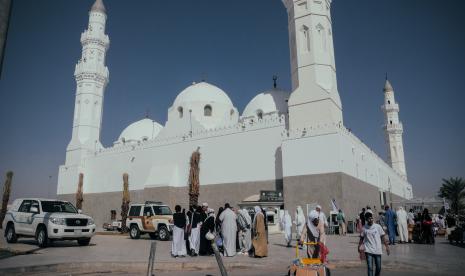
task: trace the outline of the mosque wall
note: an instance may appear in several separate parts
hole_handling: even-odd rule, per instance
[[[322,174],[304,175],[284,177],[284,200],[285,208],[289,210],[293,213],[300,204],[306,213],[306,204],[318,204],[322,206],[322,210],[328,215],[331,210],[331,200],[335,199],[336,203],[345,213],[347,220],[353,220],[361,208],[367,206],[375,206],[379,209],[381,205],[379,199],[379,192],[376,187],[344,173],[326,173]]]
[[[253,124],[247,124],[209,131],[193,133],[193,136],[175,137],[164,140],[154,140],[141,143],[109,148],[99,152],[84,161],[81,168],[67,169],[61,168],[60,172],[58,194],[73,194],[77,189],[77,182],[79,170],[84,173],[84,193],[96,193],[122,191],[122,173],[129,173],[130,190],[141,190],[154,187],[186,187],[190,168],[189,162],[192,152],[199,147],[201,155],[200,166],[200,181],[202,185],[229,183],[237,183],[261,181],[273,179],[282,179],[281,134],[284,129],[284,117],[275,117],[274,119],[262,120]]]
[[[406,181],[360,140],[342,126],[338,125],[333,125],[292,131],[288,132],[287,136],[284,140],[282,145],[283,161],[283,173],[284,177],[319,174],[335,173],[340,172],[353,177],[365,183],[369,184],[378,191],[391,193],[404,198],[412,198],[411,185]]]
[[[217,209],[226,203],[230,203],[234,207],[245,198],[254,194],[258,194],[260,190],[274,190],[280,181],[272,180],[263,181],[236,183],[227,183],[211,185],[201,185],[200,190],[199,203],[207,202],[211,208]],[[122,191],[116,192],[84,193],[83,212],[93,217],[96,222],[97,227],[101,228],[105,222],[110,222],[110,210],[116,210],[118,219],[120,218],[122,199]],[[132,203],[142,203],[147,200],[160,201],[168,205],[173,211],[175,205],[178,204],[185,208],[188,206],[188,187],[153,187],[140,190],[130,190],[130,198]],[[75,194],[61,194],[58,198],[75,203]]]

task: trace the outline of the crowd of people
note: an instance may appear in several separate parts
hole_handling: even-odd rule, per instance
[[[363,227],[366,223],[365,214],[369,213],[373,215],[375,222],[381,226],[388,236],[390,246],[399,243],[407,243],[416,242],[430,244],[434,244],[435,229],[434,225],[437,225],[441,229],[445,229],[444,220],[442,216],[435,217],[434,220],[428,209],[426,207],[423,212],[415,213],[412,208],[408,212],[400,205],[395,212],[389,205],[385,205],[383,210],[377,213],[372,211],[371,207],[363,208],[357,219],[357,231],[360,233]]]
[[[188,255],[194,257],[199,255],[204,256],[209,256],[214,254],[214,246],[227,257],[232,257],[238,254],[242,254],[257,258],[266,257],[268,253],[268,243],[266,219],[266,215],[264,210],[258,206],[255,206],[252,216],[246,209],[234,209],[228,202],[215,213],[214,209],[209,208],[207,203],[204,203],[200,206],[191,206],[187,212],[179,205],[175,205],[175,212],[173,215],[173,224],[172,257],[184,257]]]

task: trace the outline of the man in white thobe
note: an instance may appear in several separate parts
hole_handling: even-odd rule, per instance
[[[223,237],[224,255],[228,257],[236,256],[236,245],[237,223],[237,217],[235,213],[231,209],[230,205],[226,202],[224,211],[220,215],[219,219],[222,223],[221,226],[221,232]]]
[[[306,220],[303,210],[301,206],[297,206],[297,209],[295,213],[295,219],[294,223],[296,226],[296,239],[299,240],[302,232],[305,226]]]
[[[401,243],[405,243],[408,242],[408,217],[407,212],[402,208],[404,207],[398,207],[396,214],[397,216],[397,224],[399,235],[400,241]]]
[[[284,232],[284,236],[287,246],[288,247],[292,246],[290,245],[292,240],[292,220],[288,210],[285,210],[284,213],[282,220],[282,227]]]
[[[326,244],[326,237],[325,230],[328,226],[328,222],[326,217],[324,213],[321,209],[321,205],[317,205],[315,209],[316,213],[318,214],[319,222],[318,227],[320,230],[320,241],[324,244]]]

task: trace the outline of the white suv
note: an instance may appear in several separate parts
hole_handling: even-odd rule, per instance
[[[4,234],[8,243],[15,243],[19,237],[35,237],[40,247],[46,247],[52,240],[77,240],[80,245],[88,245],[92,237],[95,233],[96,226],[93,219],[86,215],[81,214],[71,203],[65,201],[46,199],[29,198],[25,199],[18,199],[14,201],[10,209],[6,214],[3,224]]]

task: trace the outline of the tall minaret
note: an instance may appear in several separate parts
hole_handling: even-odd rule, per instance
[[[332,30],[332,25],[330,12],[331,0],[282,0],[287,9],[288,15],[289,41],[291,61],[292,87],[293,91],[288,101],[289,109],[289,128],[294,129],[320,125],[321,126],[342,123],[343,119],[341,102],[337,87]]]
[[[386,78],[384,89],[384,105],[382,105],[382,109],[384,113],[385,117],[385,123],[384,127],[386,139],[388,150],[388,161],[393,169],[399,173],[404,179],[407,179],[406,167],[405,164],[403,142],[402,133],[403,135],[403,126],[399,119],[398,112],[399,114],[399,105],[396,103],[393,89],[390,83]]]
[[[71,140],[67,148],[66,160],[65,165],[79,164],[82,160],[82,158],[102,147],[100,140],[100,135],[102,119],[102,111],[104,96],[104,91],[109,79],[109,74],[108,69],[105,65],[106,52],[109,46],[109,38],[105,33],[106,17],[106,10],[103,4],[102,0],[96,0],[89,13],[89,21],[88,28],[81,34],[82,56],[76,65],[74,74],[77,85],[74,114],[72,136]]]

